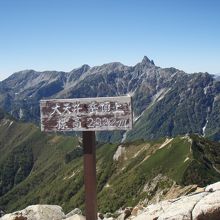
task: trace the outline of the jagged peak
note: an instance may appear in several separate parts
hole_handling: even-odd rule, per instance
[[[155,65],[153,60],[151,60],[146,56],[144,56],[142,60],[141,64],[146,65]]]

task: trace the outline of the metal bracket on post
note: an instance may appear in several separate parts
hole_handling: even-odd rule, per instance
[[[84,172],[85,192],[85,204],[86,216],[86,220],[97,220],[97,205],[96,190],[97,192],[96,185],[96,148],[95,131],[83,131],[83,141],[84,161]]]

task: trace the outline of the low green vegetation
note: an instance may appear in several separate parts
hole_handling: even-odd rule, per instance
[[[209,141],[200,136],[193,135],[189,136],[178,136],[172,139],[162,138],[154,141],[138,140],[132,142],[121,144],[108,144],[97,143],[97,180],[98,202],[98,209],[103,212],[113,212],[119,208],[125,206],[132,206],[145,199],[152,200],[159,190],[163,190],[164,193],[168,192],[170,187],[175,183],[181,186],[192,184],[196,184],[202,186],[220,180],[219,168],[220,160],[220,144]],[[48,135],[41,133],[35,125],[18,122],[0,112],[0,206],[9,211],[17,210],[33,204],[54,204],[61,205],[66,212],[78,207],[84,210],[83,160],[82,159],[82,149],[81,142],[75,137],[56,135]],[[153,186],[155,179],[159,179],[154,187]],[[121,148],[121,153],[116,149]],[[118,155],[114,157],[117,151]]]

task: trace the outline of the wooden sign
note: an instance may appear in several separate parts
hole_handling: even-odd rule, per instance
[[[41,130],[46,132],[59,131],[92,131],[115,130],[128,130],[132,128],[132,113],[131,96],[122,96],[120,97],[111,97],[91,98],[69,99],[58,99],[42,100],[40,101],[41,115]]]

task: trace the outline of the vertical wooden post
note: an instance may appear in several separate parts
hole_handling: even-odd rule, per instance
[[[97,220],[97,210],[96,181],[96,148],[95,131],[83,131],[83,139],[84,159],[84,172],[85,192],[85,204],[86,216],[86,220]]]

